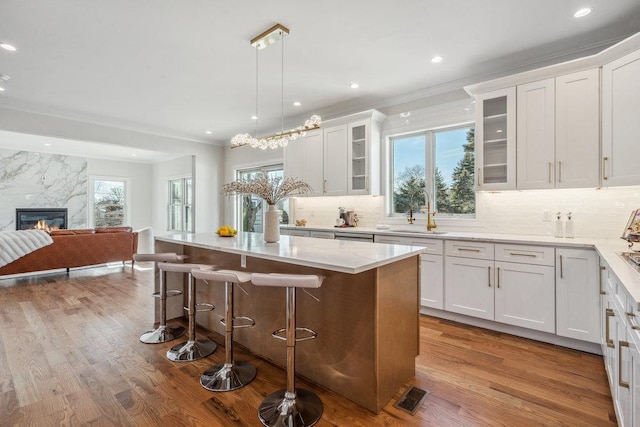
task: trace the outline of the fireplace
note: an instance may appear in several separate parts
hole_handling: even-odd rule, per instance
[[[22,230],[38,228],[50,230],[53,229],[67,229],[67,208],[16,208],[16,230]]]

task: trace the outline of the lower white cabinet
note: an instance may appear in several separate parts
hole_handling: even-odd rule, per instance
[[[555,333],[555,301],[554,268],[550,266],[546,266],[501,262],[495,261],[495,321],[551,333]]]
[[[494,262],[489,260],[446,256],[445,261],[445,310],[494,321],[494,309],[493,268]]]
[[[640,425],[640,349],[637,344],[632,341],[630,343],[631,367],[631,375],[630,373],[631,382],[630,386],[631,390],[631,409],[632,425]]]
[[[282,235],[296,236],[305,237],[309,237],[310,235],[310,231],[308,230],[290,229],[282,228],[280,231],[281,236]]]
[[[440,310],[444,309],[444,272],[443,255],[422,254],[420,258],[421,259],[420,282],[420,302],[421,306],[435,308]]]
[[[556,334],[562,336],[595,343],[600,343],[599,296],[599,260],[595,251],[588,249],[580,249],[558,248],[556,252]]]

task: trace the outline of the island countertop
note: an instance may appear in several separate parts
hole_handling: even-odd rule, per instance
[[[422,247],[340,240],[318,239],[313,238],[282,235],[277,243],[265,243],[262,234],[245,232],[233,237],[222,237],[214,233],[176,233],[154,237],[159,241],[173,243],[270,260],[345,273],[356,274],[407,258],[418,255],[424,251]]]

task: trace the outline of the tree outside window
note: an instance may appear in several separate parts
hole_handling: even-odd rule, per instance
[[[254,232],[263,233],[263,215],[266,209],[264,202],[260,197],[247,195],[239,197],[238,207],[240,216],[240,227],[241,231]],[[265,172],[271,178],[280,177],[284,177],[283,165],[279,165],[265,166],[263,167],[238,171],[237,176],[237,180],[250,180],[255,178],[257,174]],[[280,224],[289,224],[289,207],[288,198],[277,203],[276,207],[280,212]]]
[[[467,127],[433,131],[427,131],[405,136],[391,138],[392,150],[392,185],[393,191],[392,214],[409,216],[421,211],[426,204],[425,189],[429,192],[430,200],[439,214],[461,217],[475,216],[475,203],[474,128]]]
[[[93,217],[93,223],[95,227],[105,227],[122,226],[127,223],[127,182],[123,180],[97,179],[93,179],[93,207],[92,211]]]

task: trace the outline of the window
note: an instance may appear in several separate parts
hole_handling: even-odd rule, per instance
[[[170,231],[193,232],[192,215],[192,181],[191,177],[186,177],[169,180],[169,190],[168,225]]]
[[[238,199],[238,209],[240,221],[240,231],[263,233],[263,214],[266,209],[266,204],[261,198],[254,196],[240,196]],[[263,167],[238,171],[237,176],[237,180],[249,180],[255,177],[259,173],[265,172],[270,178],[275,177],[284,177],[283,165],[272,165]],[[276,205],[277,209],[281,211],[280,224],[289,224],[289,204],[287,199],[281,201]]]
[[[129,223],[128,212],[128,180],[119,178],[97,178],[92,178],[92,203],[90,223],[95,227],[105,227],[122,226]]]
[[[432,208],[441,216],[469,218],[475,217],[474,132],[473,127],[459,127],[453,128],[427,131],[390,138],[392,159],[390,163],[392,196],[391,215],[414,215],[426,205],[425,190],[429,193],[431,202],[436,204]]]

